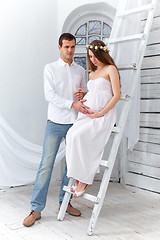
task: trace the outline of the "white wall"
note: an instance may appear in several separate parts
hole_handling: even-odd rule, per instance
[[[42,145],[47,115],[47,104],[44,98],[43,87],[43,70],[46,63],[56,60],[59,56],[59,52],[57,48],[58,33],[57,28],[57,1],[49,0],[0,0],[0,115],[2,115],[16,132],[26,139],[34,143]]]

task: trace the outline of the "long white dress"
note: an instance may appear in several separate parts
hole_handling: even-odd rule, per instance
[[[77,119],[73,125],[69,130],[66,137],[66,152],[67,172],[67,176],[78,180],[83,183],[92,184],[95,175],[99,168],[99,166],[103,153],[104,147],[108,140],[115,123],[116,119],[116,110],[115,105],[111,110],[101,117],[92,119],[84,114],[79,113]],[[87,84],[88,89],[88,93],[83,98],[87,100],[84,104],[90,108],[90,110],[96,110],[98,111],[103,109],[111,99],[113,95],[110,81],[109,81],[104,78],[98,78],[94,80],[89,80]]]

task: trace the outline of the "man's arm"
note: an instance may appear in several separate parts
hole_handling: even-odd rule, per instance
[[[70,109],[72,105],[73,101],[72,100],[68,100],[62,97],[61,97],[56,93],[54,83],[52,77],[52,76],[49,70],[49,66],[46,65],[45,69],[44,70],[44,89],[46,102],[47,101],[51,103],[53,103],[57,106],[61,108],[65,108]]]
[[[61,108],[65,108],[69,109],[74,108],[76,110],[81,112],[85,114],[86,113],[90,113],[85,109],[90,109],[82,103],[86,100],[84,100],[77,102],[73,102],[72,100],[68,100],[62,97],[61,97],[56,93],[55,88],[53,81],[52,76],[49,70],[49,68],[47,65],[44,70],[44,86],[45,98],[47,102],[53,103],[57,106]]]

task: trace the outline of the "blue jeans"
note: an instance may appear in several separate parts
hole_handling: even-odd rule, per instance
[[[45,208],[48,190],[51,177],[54,164],[57,153],[62,139],[66,137],[67,132],[72,125],[73,124],[58,124],[48,120],[47,123],[43,147],[43,153],[42,158],[36,178],[31,202],[31,210],[35,211],[40,212]],[[63,187],[64,185],[68,185],[68,179],[66,175],[67,171],[67,167],[65,164],[65,168],[60,190],[59,201],[60,205],[62,203],[65,192],[63,191]]]

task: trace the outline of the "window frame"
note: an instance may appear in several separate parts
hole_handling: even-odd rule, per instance
[[[79,27],[86,23],[87,22],[97,20],[104,22],[112,28],[114,18],[116,11],[116,9],[107,3],[102,2],[100,3],[85,4],[76,8],[69,14],[64,23],[63,27],[62,32],[71,32],[74,36]],[[86,50],[84,46],[76,45],[74,57],[87,57],[86,54]],[[88,80],[88,69],[86,69],[86,76]]]
[[[94,17],[94,20],[93,17],[87,20],[89,21],[85,22],[82,22],[81,25],[80,24],[74,34],[76,38],[77,36],[76,34],[78,30],[81,26],[86,25],[86,35],[78,35],[78,37],[86,37],[86,44],[84,45],[85,44],[81,45],[78,45],[76,44],[75,52],[74,57],[74,59],[79,57],[81,58],[85,57],[86,59],[86,69],[85,69],[87,81],[88,81],[88,72],[89,74],[87,63],[86,48],[85,48],[88,43],[89,45],[89,37],[94,36],[100,36],[100,40],[104,41],[103,40],[103,39],[105,36],[103,33],[103,25],[104,23],[108,25],[111,29],[111,26],[107,23],[109,22],[104,21],[104,18],[102,18],[98,16],[99,17]],[[92,21],[96,21],[100,22],[100,34],[94,34],[96,33],[90,34],[89,33],[89,22],[91,22]],[[105,43],[107,44],[106,40]]]

